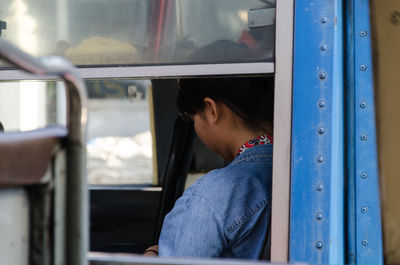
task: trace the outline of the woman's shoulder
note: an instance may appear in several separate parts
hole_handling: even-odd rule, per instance
[[[272,171],[267,169],[272,169],[272,151],[273,147],[271,143],[270,145],[265,145],[253,147],[237,157],[227,166],[222,168],[212,170],[207,173],[194,182],[191,188],[195,191],[203,188],[218,187],[218,185],[222,185],[226,187],[230,186],[229,183],[233,185],[244,181],[248,178],[253,180],[262,179],[269,179],[268,175],[271,175]],[[253,162],[262,162],[260,163],[251,163]]]
[[[186,199],[191,202],[191,209],[196,209],[196,203],[206,203],[214,212],[218,214],[227,233],[231,233],[243,230],[238,230],[242,225],[248,222],[247,220],[259,215],[268,204],[270,200],[270,193],[271,183],[268,179],[268,173],[264,176],[257,176],[249,172],[249,170],[243,170],[234,166],[228,166],[224,168],[211,171],[196,181],[185,193]]]
[[[200,197],[212,203],[217,200],[221,201],[223,194],[230,194],[232,189],[236,184],[232,182],[235,177],[231,174],[237,174],[238,172],[233,171],[228,167],[217,169],[210,171],[198,179],[184,192],[184,196],[189,199],[194,199],[190,197]]]
[[[201,177],[195,182],[191,186],[186,192],[193,196],[198,196],[203,198],[212,202],[218,201],[218,205],[228,201],[236,200],[238,194],[248,194],[250,189],[259,194],[266,194],[270,187],[272,171],[267,169],[263,166],[256,165],[242,166],[244,165],[239,166],[232,164],[222,168],[213,170]]]
[[[228,171],[227,167],[223,167],[225,168],[215,169],[210,171],[202,176],[193,183],[187,190],[187,192],[189,192],[193,195],[203,196],[208,194],[208,195],[214,190],[218,189],[223,188],[223,184],[226,180]]]

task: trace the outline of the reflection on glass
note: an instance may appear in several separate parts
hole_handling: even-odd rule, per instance
[[[65,104],[65,88],[63,82],[49,81],[16,81],[12,82],[0,82],[0,122],[2,123],[5,132],[14,131],[25,131],[32,130],[49,126],[60,125],[65,126],[66,109]]]
[[[15,0],[4,0],[3,7],[9,7],[0,9],[0,20],[8,24],[1,37],[13,42],[26,51],[37,56],[41,55],[56,54],[63,56],[78,65],[107,65],[185,63],[241,62],[246,61],[272,61],[274,56],[274,40],[275,0],[139,0],[45,0],[41,1]]]
[[[87,82],[89,101],[88,105],[89,115],[88,140],[87,148],[88,160],[88,175],[90,184],[153,184],[153,156],[152,135],[150,127],[149,100],[148,96],[149,92],[150,81],[146,80],[92,80]]]

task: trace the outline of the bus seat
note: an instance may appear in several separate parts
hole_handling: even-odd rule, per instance
[[[60,138],[66,137],[68,131],[64,128],[58,127],[54,127],[25,132],[2,133],[0,137],[0,187],[19,186],[24,185],[22,186],[42,183],[42,179],[48,167],[50,159],[53,153],[54,149],[60,141]]]
[[[262,252],[260,259],[270,261],[271,247],[271,217],[270,215],[268,226],[266,235]]]
[[[183,193],[187,175],[192,158],[192,151],[195,134],[193,126],[193,123],[185,121],[178,117],[177,117],[175,121],[171,145],[166,169],[163,177],[162,192],[160,202],[159,215],[157,219],[156,233],[154,238],[155,243],[158,242],[159,235],[160,235],[163,222],[166,215],[173,207],[175,202]]]

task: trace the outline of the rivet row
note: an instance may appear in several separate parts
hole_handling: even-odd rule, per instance
[[[318,103],[318,107],[321,109],[326,107],[327,103],[324,99],[321,99]],[[327,77],[327,73],[323,71],[321,71],[318,75],[319,79],[324,81]],[[323,214],[321,212],[317,212],[315,216],[316,220],[321,222],[323,218]],[[315,245],[316,248],[320,250],[322,249],[324,245],[322,241],[317,241]],[[323,163],[325,159],[323,155],[321,153],[319,156],[318,154],[317,159],[316,159],[318,163]],[[323,52],[327,50],[327,44],[323,43],[319,45],[319,49]],[[316,186],[317,193],[318,192],[322,192],[324,189],[324,187],[322,183],[321,183]],[[325,132],[325,128],[322,126],[318,128],[318,134],[323,135]],[[321,17],[321,20],[320,20],[322,24],[326,24],[328,22],[328,18],[326,17]]]

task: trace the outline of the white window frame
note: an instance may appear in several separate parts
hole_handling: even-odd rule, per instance
[[[290,185],[291,163],[291,142],[292,100],[292,79],[293,57],[293,34],[294,12],[294,0],[286,0],[284,1],[276,1],[276,23],[275,56],[276,60],[275,83],[274,118],[274,135],[273,168],[272,200],[271,223],[271,262],[287,263],[289,259],[289,232],[290,210]]]
[[[273,62],[251,62],[249,63],[235,63],[213,64],[199,64],[177,65],[162,65],[140,66],[105,67],[84,67],[78,68],[78,73],[83,79],[101,78],[161,78],[183,77],[192,76],[208,76],[231,75],[266,74],[273,74],[275,71]],[[33,75],[17,70],[0,70],[0,81],[27,80],[39,80],[37,76]],[[47,79],[50,77],[39,77],[43,79]]]

